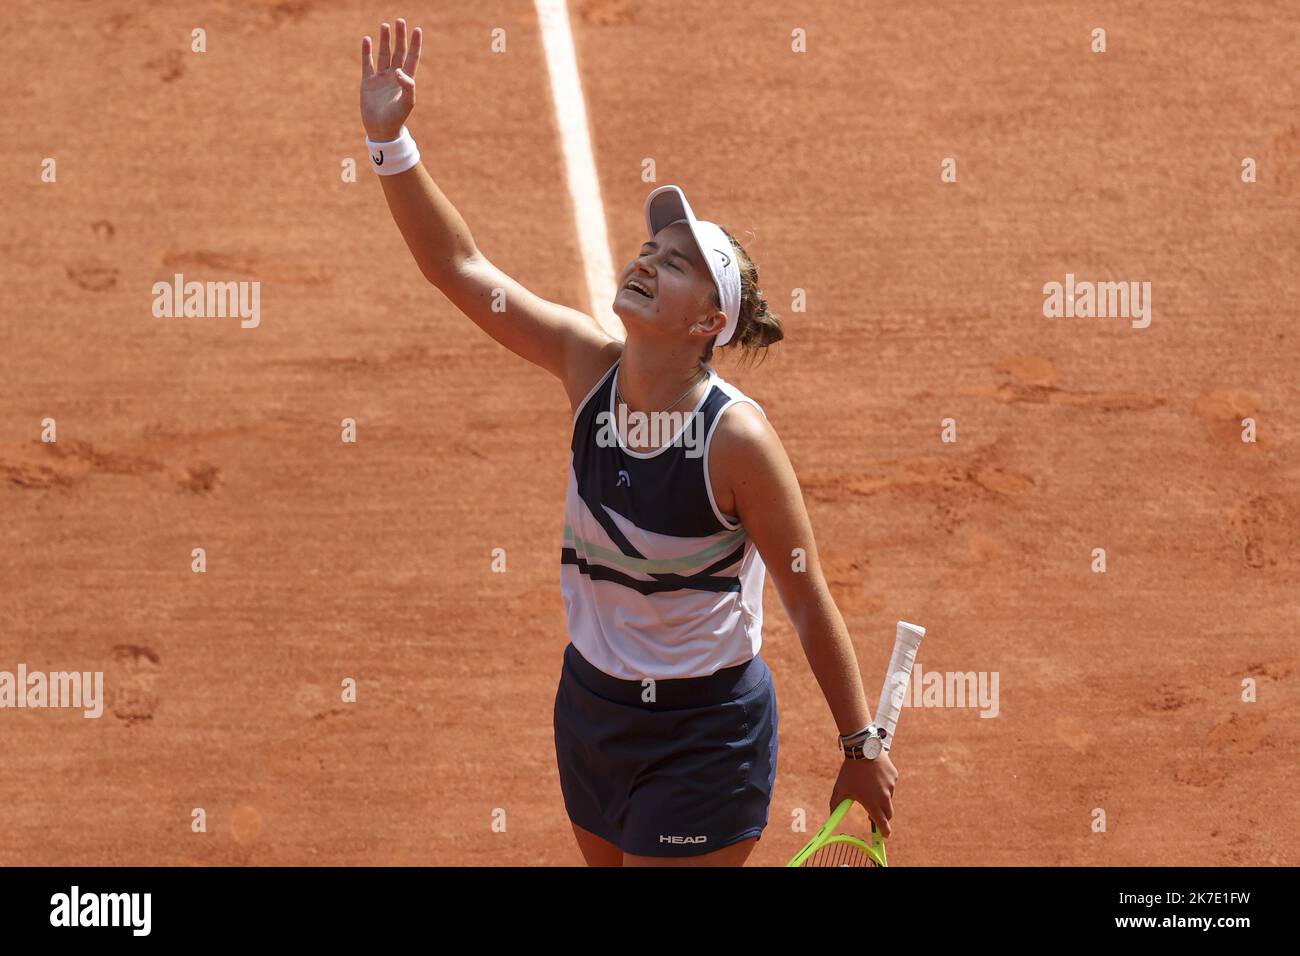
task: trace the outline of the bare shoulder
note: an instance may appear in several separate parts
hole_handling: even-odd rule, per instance
[[[576,414],[578,407],[623,352],[624,342],[613,338],[600,329],[592,319],[591,327],[573,339],[566,362],[565,386],[572,412]]]
[[[722,442],[725,446],[737,448],[775,438],[775,431],[764,414],[750,401],[736,401],[727,407],[716,424],[714,439],[715,443]]]
[[[714,428],[708,459],[710,481],[719,509],[729,515],[736,515],[736,487],[739,482],[755,479],[764,473],[771,474],[773,463],[785,459],[785,454],[778,435],[764,414],[752,403],[738,401],[726,408]]]

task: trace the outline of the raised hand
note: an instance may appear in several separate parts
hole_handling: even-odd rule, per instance
[[[372,40],[368,35],[362,38],[362,76],[360,88],[360,105],[363,124],[370,139],[376,142],[386,142],[396,139],[415,104],[415,77],[421,51],[422,31],[418,27],[413,30],[408,49],[405,20],[400,18],[396,20],[395,38],[390,49],[390,25],[384,22],[381,27],[377,62],[372,59]]]

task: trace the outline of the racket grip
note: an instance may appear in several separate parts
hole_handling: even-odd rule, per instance
[[[883,730],[882,739],[883,750],[887,751],[891,748],[901,708],[907,693],[916,656],[925,633],[924,627],[899,620],[896,626],[896,639],[878,702],[875,721],[878,731]]]

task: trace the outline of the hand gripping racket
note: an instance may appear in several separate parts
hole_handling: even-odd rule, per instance
[[[868,842],[847,832],[838,832],[854,802],[851,798],[845,798],[811,840],[786,866],[869,866],[888,867],[884,839],[872,821],[871,825],[872,837]],[[907,693],[914,662],[926,628],[899,620],[896,627],[896,639],[879,699],[874,723],[881,738],[883,750],[887,751],[891,748],[900,711]]]

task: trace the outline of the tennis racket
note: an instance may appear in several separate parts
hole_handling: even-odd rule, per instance
[[[845,822],[854,801],[846,797],[835,809],[820,830],[786,866],[809,866],[855,867],[860,866],[888,867],[884,838],[872,820],[870,841],[864,840],[847,831],[854,824]],[[874,724],[881,733],[883,751],[890,751],[902,705],[906,695],[917,652],[925,632],[921,626],[899,621],[896,626],[896,639],[879,699]]]

